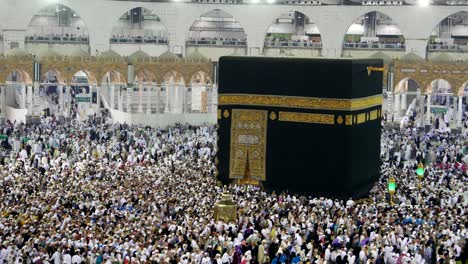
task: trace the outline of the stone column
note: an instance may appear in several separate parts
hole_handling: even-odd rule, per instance
[[[88,104],[88,108],[89,110],[92,106],[92,94],[93,86],[90,85],[89,87],[89,91],[88,95],[90,99]]]
[[[123,89],[124,88],[120,87],[119,86],[117,94],[118,104],[118,110],[123,112]]]
[[[395,116],[399,116],[400,108],[400,95],[399,93],[395,93],[394,96],[394,114]]]
[[[214,84],[212,86],[212,111],[214,114],[217,110],[218,100],[218,93],[217,86],[218,85]]]
[[[177,92],[178,98],[177,109],[177,113],[183,113],[184,105],[185,101],[184,97],[185,93],[184,94],[185,87],[185,83],[182,81],[181,81],[178,86]]]
[[[115,108],[115,86],[113,85],[110,86],[109,97],[110,97],[109,100],[110,108],[113,109]]]
[[[427,107],[426,114],[426,121],[429,125],[430,124],[431,118],[431,94],[427,94],[427,98],[426,107]]]
[[[32,108],[33,113],[32,114],[34,115],[39,114],[41,113],[35,113],[35,109],[34,108],[38,103],[39,92],[40,86],[39,82],[34,82],[34,90],[32,103],[33,105],[33,110]]]
[[[27,86],[27,103],[28,115],[30,115],[32,114],[33,100],[33,86]]]
[[[147,114],[151,114],[152,113],[151,108],[152,92],[153,86],[151,85],[147,86],[146,85],[147,93],[147,103],[146,112]]]
[[[132,87],[127,87],[127,91],[126,110],[127,113],[131,113],[131,104],[133,89]]]
[[[0,114],[0,123],[4,124],[5,119],[6,115],[5,111],[6,107],[5,106],[6,102],[5,98],[6,99],[5,95],[6,93],[6,86],[0,86],[1,93],[0,94],[1,113]]]
[[[98,87],[96,86],[97,103],[97,116],[100,117],[101,115],[101,111],[100,104],[101,106],[100,91],[101,87]]]
[[[170,109],[168,108],[170,107],[169,102],[171,96],[170,95],[170,89],[172,89],[172,86],[169,84],[168,86],[166,82],[164,84],[166,96],[165,99],[165,106],[164,113],[168,113]]]
[[[157,86],[157,84],[155,85],[156,93],[156,113],[159,114],[160,112],[160,87]]]
[[[460,127],[462,126],[463,108],[463,96],[458,96],[458,102],[457,119],[457,126]]]
[[[57,88],[58,90],[58,115],[63,115],[64,111],[63,96],[63,88],[60,84]]]
[[[187,99],[187,86],[186,88],[184,83],[184,87],[183,85],[181,93],[182,95],[182,113],[188,112],[187,103],[188,102]]]
[[[213,112],[213,106],[212,102],[213,98],[213,92],[212,87],[206,86],[204,86],[203,89],[204,90],[206,91],[206,112],[209,113]]]
[[[179,113],[179,107],[180,103],[179,94],[179,87],[178,85],[174,85],[173,87],[174,95],[173,100],[171,105],[172,107],[170,108],[172,108],[171,112],[175,113]]]
[[[427,39],[415,38],[405,38],[406,52],[408,53],[413,52],[423,58],[427,58],[426,57]]]
[[[67,117],[71,117],[71,106],[72,108],[71,101],[71,86],[68,86],[67,84],[65,92],[66,106],[67,104],[66,111],[66,115]]]
[[[420,90],[418,88],[417,95],[417,104],[418,109],[416,109],[418,113],[418,127],[423,127],[424,125],[425,117],[424,112],[425,108],[424,103],[425,102]]]
[[[2,93],[1,98],[2,96],[2,102],[1,107],[2,117],[6,118],[7,101],[7,95],[6,86],[1,86]]]
[[[3,125],[4,121],[5,117],[6,119],[6,86],[0,86],[1,93],[0,96],[1,111],[0,116],[1,120],[0,120]]]
[[[401,104],[400,106],[403,111],[407,109],[408,105],[407,107],[407,93],[402,93],[401,96]]]
[[[6,86],[0,86],[0,123],[3,124],[5,123],[6,115],[6,95],[5,97],[6,91]]]
[[[27,97],[26,92],[26,86],[25,84],[21,84],[21,98],[20,107],[21,109],[25,109],[26,107],[26,102],[27,98],[25,97]]]
[[[140,81],[139,86],[139,96],[138,111],[139,113],[143,113],[143,85]]]

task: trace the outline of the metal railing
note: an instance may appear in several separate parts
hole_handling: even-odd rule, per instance
[[[76,37],[56,36],[28,36],[30,37],[26,37],[25,42],[28,43],[51,43],[70,44],[88,44],[89,42],[89,38],[87,37]]]
[[[123,38],[111,38],[110,41],[111,44],[152,44],[167,45],[168,43],[168,39],[164,38],[149,38],[138,37],[129,39]]]
[[[428,47],[430,51],[435,51],[442,50],[446,51],[463,52],[468,52],[468,45],[454,45],[436,44],[430,44]]]
[[[141,94],[142,102],[141,107],[144,113],[174,113],[174,103],[169,97],[168,89],[172,89],[175,87],[158,86],[145,87]],[[206,101],[200,98],[197,107],[195,107],[192,96],[192,86],[184,87],[183,94],[178,106],[182,113],[214,113],[217,111],[218,103],[217,97],[218,93],[217,89],[210,86],[206,86]],[[127,94],[127,88],[122,88],[121,99],[119,99],[119,88],[114,88],[114,106],[112,109],[117,110],[121,110],[128,113],[138,113],[140,102],[140,94],[139,90],[133,90]],[[100,90],[101,96],[104,96],[110,108],[111,101],[111,87],[106,83]],[[152,92],[148,92],[150,88]],[[148,105],[148,100],[150,101],[150,104]],[[150,107],[149,112],[148,109],[149,105]]]
[[[246,41],[232,40],[188,40],[187,42],[186,40],[186,45],[197,46],[247,46]]]
[[[320,42],[312,42],[294,41],[265,41],[264,43],[265,47],[282,47],[301,48],[320,49],[322,48],[322,43]]]
[[[347,43],[345,42],[343,46],[345,50],[346,49],[366,49],[387,50],[404,50],[406,49],[406,45],[401,43],[352,43]]]

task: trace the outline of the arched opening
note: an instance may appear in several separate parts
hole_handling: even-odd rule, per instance
[[[27,86],[32,92],[32,79],[30,75],[25,71],[20,69],[16,69],[8,74],[6,80],[5,86],[6,98],[6,105],[8,105],[16,108],[27,109],[29,102],[28,101]]]
[[[40,87],[40,95],[48,95],[57,94],[58,92],[58,88],[56,88],[60,85],[65,85],[66,81],[63,79],[61,79],[60,71],[59,73],[57,70],[52,69],[44,73],[42,81]]]
[[[429,39],[428,44],[428,50],[432,52],[443,51],[468,51],[468,12],[461,11],[451,15],[443,19],[433,30]]]
[[[163,78],[163,82],[161,86],[161,95],[160,97],[162,101],[160,105],[164,106],[164,113],[182,113],[184,110],[184,106],[186,98],[185,88],[185,84],[184,79],[181,74],[175,71],[171,71],[166,73]]]
[[[226,46],[245,47],[247,46],[246,39],[246,35],[244,30],[236,18],[226,12],[219,9],[215,9],[204,14],[192,24],[189,31],[186,45],[191,46]]]
[[[94,76],[89,72],[85,70],[80,70],[72,76],[71,85],[71,100],[72,104],[71,111],[71,117],[83,121],[88,119],[88,117],[93,115],[96,111],[93,106],[97,101],[97,97],[96,86],[97,82]]]
[[[80,69],[72,78],[71,83],[72,91],[72,95],[83,94],[88,94],[90,91],[88,74],[84,71]]]
[[[154,74],[149,71],[145,69],[141,70],[140,70],[135,77],[135,83],[140,84],[147,84],[152,83],[156,81],[156,78]]]
[[[100,92],[102,97],[106,98],[107,103],[111,109],[115,109],[117,107],[115,103],[120,101],[120,92],[125,85],[126,87],[126,80],[123,74],[115,70],[111,70],[113,71],[106,72],[102,78],[101,87]]]
[[[462,85],[462,86],[459,93],[459,96],[463,96],[461,97],[462,101],[462,115],[465,119],[468,114],[468,81]]]
[[[436,129],[440,129],[444,130],[448,127],[450,122],[454,116],[454,107],[453,88],[449,82],[443,79],[436,79],[431,82],[428,87],[427,92],[431,94],[431,114],[433,114],[435,119],[435,125]]]
[[[298,48],[321,49],[321,39],[320,32],[316,24],[311,21],[309,17],[302,13],[297,11],[290,11],[283,14],[274,21],[268,29],[265,41],[265,48],[272,48],[276,47],[285,48]]]
[[[55,4],[46,7],[37,12],[31,20],[26,31],[25,50],[33,54],[40,54],[48,52],[51,49],[56,50],[62,55],[66,55],[73,56],[77,54],[89,54],[89,35],[87,27],[79,14],[67,6],[60,4]]]
[[[394,91],[403,94],[404,98],[404,100],[402,100],[402,105],[403,109],[407,109],[410,105],[414,104],[417,97],[417,93],[421,91],[420,86],[416,81],[410,78],[406,78],[402,80],[396,85],[396,86]]]
[[[46,72],[42,75],[41,84],[40,82],[38,97],[37,101],[42,104],[44,109],[46,109],[49,114],[61,113],[64,109],[64,95],[66,91],[66,80],[62,77],[60,72],[55,69],[51,69]]]
[[[153,101],[155,95],[152,88],[156,85],[156,79],[155,75],[151,72],[145,69],[139,71],[135,77],[135,87],[133,92],[138,94],[137,98],[133,100],[133,103],[137,105],[137,112],[143,112],[144,105],[146,105],[145,109],[147,114],[152,114],[152,107],[151,105]]]
[[[363,16],[358,17],[348,29],[344,38],[344,49],[358,49],[389,50],[405,50],[405,40],[403,35],[397,24],[389,17],[381,12],[373,11],[363,15]]]
[[[114,70],[106,73],[105,74],[102,79],[102,87],[104,87],[112,85],[124,85],[126,84],[126,80],[124,76],[119,72]]]
[[[111,49],[122,55],[127,56],[140,49],[156,56],[160,55],[167,50],[168,40],[168,31],[165,25],[161,21],[160,17],[154,13],[152,11],[142,7],[136,7],[123,14],[115,24],[112,30],[112,35],[110,41]]]
[[[190,86],[187,91],[188,104],[191,112],[203,113],[210,112],[212,103],[213,92],[212,82],[211,78],[203,71],[199,71],[193,75],[190,82]]]
[[[428,88],[428,93],[432,93],[431,101],[432,105],[442,105],[446,106],[450,105],[453,94],[453,90],[451,84],[447,81],[443,79],[436,79],[431,82]]]

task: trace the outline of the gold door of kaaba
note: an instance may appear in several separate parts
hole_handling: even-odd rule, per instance
[[[266,181],[266,147],[267,125],[267,117],[268,111],[264,110],[238,109],[232,109],[231,127],[230,168],[230,173],[229,177],[232,179],[238,179],[240,183],[253,184],[258,184],[258,181]]]

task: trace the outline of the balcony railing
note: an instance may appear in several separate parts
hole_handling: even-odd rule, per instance
[[[186,45],[197,46],[234,46],[239,47],[239,46],[243,47],[247,46],[246,41],[228,40],[188,40],[187,42],[186,40]]]
[[[454,45],[436,44],[430,44],[428,48],[429,48],[430,51],[446,51],[463,52],[468,52],[468,45]]]
[[[265,41],[264,43],[265,47],[269,48],[280,47],[300,48],[319,49],[323,48],[322,47],[322,43],[320,42],[308,42],[288,41]]]
[[[168,39],[162,38],[145,38],[138,37],[130,39],[118,38],[111,38],[110,41],[111,44],[150,44],[167,45],[168,43]]]
[[[344,49],[366,49],[385,50],[405,50],[406,48],[405,44],[382,43],[344,43]]]
[[[55,36],[29,36],[31,37],[26,37],[25,43],[48,43],[52,44],[56,43],[61,44],[86,44],[90,43],[88,37],[75,37]]]

